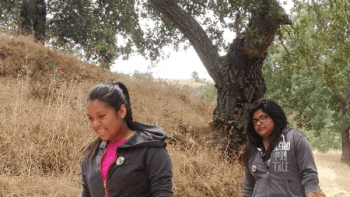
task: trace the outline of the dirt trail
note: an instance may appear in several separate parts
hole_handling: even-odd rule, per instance
[[[340,163],[341,157],[341,151],[336,151],[332,150],[326,153],[323,153],[316,151],[314,153],[316,163],[319,175],[320,183],[320,187],[327,197],[350,197],[350,166]]]

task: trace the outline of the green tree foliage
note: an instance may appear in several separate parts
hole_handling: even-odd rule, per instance
[[[267,54],[267,48],[272,42],[279,26],[291,23],[277,0],[219,0],[215,1],[199,0],[64,0],[46,0],[47,18],[46,26],[47,30],[46,41],[62,48],[72,48],[78,51],[84,51],[85,58],[97,61],[104,67],[108,67],[113,60],[119,56],[127,59],[130,54],[138,53],[154,62],[167,55],[163,49],[169,47],[176,50],[193,46],[206,69],[215,82],[215,87],[218,91],[217,108],[213,117],[214,127],[223,138],[227,139],[223,144],[229,144],[230,148],[238,151],[241,145],[245,143],[248,112],[252,103],[263,96],[266,90],[261,69]],[[21,11],[25,3],[31,3],[32,7],[34,0],[3,0],[0,6],[8,6],[1,16],[3,22],[7,16],[12,16],[14,24],[20,27],[23,23],[20,15],[16,14],[16,10]],[[236,34],[236,38],[231,40],[224,40],[224,32],[231,34]]]
[[[125,60],[133,53],[138,53],[154,61],[158,60],[166,56],[163,51],[164,46],[170,46],[176,50],[183,48],[187,49],[190,45],[186,38],[174,24],[156,10],[150,1],[142,0],[122,0],[118,1],[106,0],[46,0],[47,20],[46,27],[48,31],[45,40],[59,47],[66,48],[77,51],[83,49],[85,57],[89,60],[103,61],[109,64],[121,54]],[[223,35],[224,29],[233,32],[240,31],[245,29],[244,24],[248,22],[251,14],[256,15],[263,8],[269,8],[262,2],[254,0],[229,1],[225,0],[213,1],[185,1],[173,2],[178,3],[190,14],[202,23],[204,29],[208,34],[209,39],[221,50],[227,50],[231,41],[224,40]],[[28,33],[33,33],[33,22],[36,15],[36,9],[40,0],[2,0],[0,3],[1,8],[0,13],[0,22],[2,29],[12,26],[23,29]],[[263,36],[257,37],[254,33],[254,28],[245,33],[245,37],[253,43],[258,40],[262,40]],[[274,2],[276,9],[270,12],[281,12],[281,16],[285,13],[279,10],[280,7]],[[27,12],[27,16],[20,15],[25,11]]]
[[[44,40],[51,45],[58,47],[64,50],[75,51],[83,51],[85,59],[101,63],[102,66],[109,67],[116,57],[117,59],[118,50],[123,51],[127,50],[128,46],[116,47],[116,34],[118,26],[116,24],[119,22],[114,18],[117,16],[115,7],[118,1],[105,1],[73,0],[18,0],[14,1],[10,0],[2,0],[0,4],[1,9],[0,14],[0,19],[1,29],[5,30],[16,31],[27,34],[34,34],[37,39]]]
[[[349,102],[349,97],[346,93],[350,83],[350,57],[348,54],[350,50],[350,23],[349,25],[350,17],[348,11],[350,7],[350,2],[343,0],[330,0],[326,1],[311,1],[309,4],[305,3],[297,2],[294,11],[293,25],[289,27],[285,26],[282,27],[278,38],[269,49],[268,61],[265,62],[264,69],[264,73],[269,95],[272,98],[280,101],[287,107],[295,110],[307,120],[308,129],[313,129],[316,133],[316,137],[322,135],[321,130],[325,131],[338,132],[350,122],[349,110],[341,109],[341,102]]]
[[[62,47],[73,46],[72,48],[76,50],[83,50],[85,53],[86,60],[91,60],[99,62],[103,66],[109,66],[116,57],[115,37],[116,31],[115,23],[113,17],[109,17],[110,13],[108,9],[110,5],[99,1],[93,2],[86,0],[63,0],[59,1],[53,0],[49,0],[47,4],[49,12],[52,16],[48,21],[47,25],[50,32],[49,34],[50,42],[54,45]]]
[[[46,5],[45,0],[18,0],[16,1],[4,0],[0,2],[0,28],[6,30],[10,30],[14,31],[16,25],[20,33],[28,35],[29,34],[33,34],[37,40],[43,41],[46,33]]]

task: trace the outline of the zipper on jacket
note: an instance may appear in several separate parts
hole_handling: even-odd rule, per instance
[[[270,197],[270,176],[268,173],[268,177],[267,180],[268,178],[267,192],[267,197]]]
[[[103,180],[102,176],[101,167],[101,162],[104,155],[106,151],[106,146],[105,149],[100,159],[99,165],[99,169],[101,177],[101,178],[103,181],[103,185],[105,192],[105,197],[108,197],[107,182],[107,178],[106,176],[106,180]],[[108,171],[107,174],[108,176]]]
[[[270,189],[270,175],[269,173],[270,169],[270,165],[268,170],[267,168],[267,177],[268,181],[267,190],[267,197],[270,197],[270,191],[269,193]],[[270,158],[271,160],[271,155]]]
[[[105,191],[105,197],[108,197],[107,182],[106,180],[103,180],[103,184]]]
[[[107,173],[106,180],[104,182],[105,193],[105,197],[108,197],[107,182],[109,170],[110,170],[116,161],[117,159],[117,157],[116,157],[113,162],[111,166],[108,168]]]
[[[269,173],[270,169],[270,165],[269,163],[269,168],[267,169],[264,161],[263,160],[262,156],[261,155],[261,150],[262,149],[258,148],[258,154],[264,166],[265,166],[267,178],[267,197],[270,197],[270,191],[269,193],[270,185],[270,175]],[[272,157],[273,151],[272,153],[271,151],[270,160]]]
[[[118,153],[118,146],[116,152],[117,152],[116,157],[113,161],[112,165],[108,168],[106,178],[106,180],[103,180],[103,184],[105,191],[105,197],[108,197],[108,193],[107,184],[108,175],[109,171],[114,164],[115,166],[116,159],[117,161]],[[101,166],[101,162],[104,155],[106,151],[106,148],[105,151],[104,151],[100,160],[99,166],[100,166],[99,168],[101,176],[102,179]]]

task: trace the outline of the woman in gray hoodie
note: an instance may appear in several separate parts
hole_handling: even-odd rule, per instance
[[[168,138],[161,127],[141,123],[133,121],[132,113],[128,90],[124,84],[119,82],[117,83],[99,84],[93,88],[87,97],[88,104],[87,109],[87,115],[90,121],[90,125],[92,129],[97,134],[98,138],[84,149],[82,163],[82,197],[173,197],[172,182],[172,164],[164,140]]]
[[[272,100],[261,99],[255,102],[251,108],[249,113],[248,130],[248,134],[249,138],[248,143],[245,149],[244,162],[246,166],[244,180],[243,197],[316,197],[318,189],[318,175],[311,147],[304,136],[298,130],[288,127],[287,118],[282,108]]]

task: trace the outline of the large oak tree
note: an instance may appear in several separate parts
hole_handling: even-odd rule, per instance
[[[141,0],[99,0],[95,1],[83,0],[47,0],[47,11],[53,16],[48,21],[46,26],[51,39],[62,45],[71,42],[80,46],[85,50],[87,55],[98,54],[99,57],[111,57],[108,61],[114,59],[118,55],[124,55],[125,59],[132,53],[138,53],[154,61],[164,56],[162,49],[166,46],[171,46],[175,49],[193,47],[210,75],[215,82],[218,94],[217,105],[213,118],[214,127],[231,150],[237,151],[246,139],[246,128],[249,108],[254,101],[264,96],[266,89],[262,72],[262,66],[267,54],[267,48],[274,39],[276,32],[281,25],[290,23],[283,9],[276,0]],[[223,38],[224,31],[236,34],[236,38],[227,42]],[[113,53],[117,55],[112,57]]]
[[[208,72],[214,81],[218,92],[217,106],[214,115],[214,127],[224,139],[227,139],[228,148],[236,152],[245,141],[246,127],[247,123],[249,108],[254,101],[264,96],[266,89],[262,72],[262,66],[267,54],[267,48],[274,39],[276,32],[280,25],[286,24],[290,23],[283,10],[276,1],[272,0],[248,1],[241,2],[235,1],[196,1],[196,3],[189,1],[178,1],[150,0],[155,9],[160,12],[162,20],[171,21],[172,25],[179,29],[188,40],[194,48]],[[225,19],[232,25],[230,30],[236,32],[237,36],[227,47],[223,56],[219,55],[219,44],[215,44],[208,34],[193,16],[192,12],[198,12],[207,13],[210,11],[204,8],[211,8],[218,15],[221,22],[225,24]],[[248,24],[245,26],[240,17],[244,18],[248,18]],[[215,32],[211,31],[209,26],[209,33],[215,34]],[[185,10],[189,7],[193,7],[192,10]],[[239,32],[242,27],[244,29],[243,33]]]

